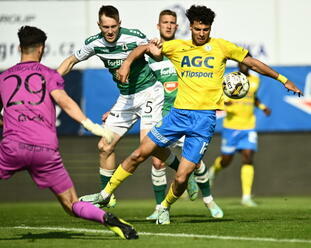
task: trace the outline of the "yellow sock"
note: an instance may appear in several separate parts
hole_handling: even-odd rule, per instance
[[[123,169],[121,164],[120,164],[114,173],[104,189],[104,193],[105,192],[109,194],[112,194],[117,187],[128,177],[132,175],[132,173],[130,173]]]
[[[252,184],[253,184],[254,176],[254,166],[250,164],[243,164],[241,168],[241,178],[242,190],[242,194],[245,195],[251,196]]]
[[[211,166],[214,168],[215,172],[217,172],[221,170],[222,170],[222,168],[221,163],[220,163],[222,158],[220,157],[222,156],[220,156],[216,158],[213,165]]]
[[[180,197],[175,196],[173,192],[173,187],[172,189],[173,184],[171,184],[170,188],[164,200],[162,201],[161,205],[166,208],[168,208]]]

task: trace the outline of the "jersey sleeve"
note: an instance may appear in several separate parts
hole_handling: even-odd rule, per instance
[[[95,55],[94,47],[93,47],[92,43],[88,43],[90,44],[85,44],[79,49],[75,51],[74,56],[80,61],[86,60],[92,56]]]
[[[47,85],[48,88],[47,89],[49,93],[53,91],[54,90],[64,90],[64,80],[62,76],[56,71],[53,70],[53,73],[52,71],[50,79]]]
[[[144,45],[148,43],[148,40],[145,34],[143,33],[138,29],[130,29],[129,32],[137,38],[136,44],[137,46],[142,45]]]
[[[144,45],[148,44],[148,39],[146,38],[144,39],[139,39],[137,42],[137,46]]]
[[[245,57],[248,53],[248,50],[233,43],[225,40],[223,39],[219,39],[218,41],[223,51],[226,58],[234,60],[240,62],[242,62]]]
[[[148,44],[148,40],[146,36],[138,30],[133,30],[137,32],[137,40],[138,38],[137,43],[136,41],[137,46],[144,45]]]
[[[166,57],[170,57],[170,56],[176,47],[178,47],[176,40],[173,40],[169,41],[163,42],[162,47],[162,54],[166,56]]]

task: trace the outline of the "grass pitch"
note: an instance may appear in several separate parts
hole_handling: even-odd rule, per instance
[[[211,218],[208,211],[199,199],[193,202],[186,200],[178,200],[171,210],[171,224],[160,226],[144,219],[152,212],[154,204],[151,200],[124,201],[120,199],[116,208],[110,211],[132,223],[138,231],[140,236],[139,240],[122,240],[115,236],[104,227],[96,223],[90,222],[67,216],[56,202],[24,203],[0,203],[0,247],[6,248],[13,247],[44,247],[88,247],[92,248],[105,247],[133,247],[137,248],[144,247],[209,247],[217,248],[230,247],[275,247],[290,248],[311,247],[311,198],[303,197],[282,198],[255,198],[260,205],[256,208],[247,208],[240,206],[238,198],[225,198],[217,199],[217,203],[223,208],[225,215],[222,220],[215,220]]]

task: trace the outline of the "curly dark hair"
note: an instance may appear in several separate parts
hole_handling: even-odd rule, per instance
[[[20,46],[22,50],[38,46],[39,45],[44,45],[47,38],[46,33],[38,28],[37,27],[29,26],[22,26],[18,31],[18,37],[20,42]]]
[[[215,16],[215,12],[214,12],[209,8],[208,8],[205,6],[196,5],[192,5],[186,12],[186,15],[191,25],[195,21],[197,21],[203,24],[210,25],[213,23]]]

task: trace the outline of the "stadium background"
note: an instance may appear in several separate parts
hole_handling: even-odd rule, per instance
[[[159,11],[168,8],[177,10],[180,27],[177,37],[182,38],[189,38],[188,23],[182,13],[192,4],[208,4],[217,14],[211,36],[224,38],[246,47],[255,56],[273,67],[296,83],[304,92],[304,97],[299,98],[290,94],[278,83],[265,77],[261,77],[262,84],[259,93],[259,98],[272,109],[272,117],[265,118],[261,112],[257,113],[259,137],[259,151],[256,155],[256,171],[254,194],[262,196],[310,195],[310,181],[311,171],[308,157],[311,143],[311,70],[310,53],[311,35],[303,28],[307,23],[311,2],[307,0],[243,0],[179,1],[110,1],[103,4],[113,4],[119,9],[123,26],[130,28],[138,28],[150,38],[158,36],[156,25]],[[13,65],[19,60],[17,36],[17,29],[23,25],[31,25],[40,27],[48,33],[47,52],[42,62],[56,69],[60,62],[82,44],[85,39],[91,35],[98,33],[96,22],[98,9],[104,2],[98,1],[0,1],[0,67],[1,71]],[[57,122],[61,148],[65,164],[73,178],[80,194],[98,191],[98,165],[97,144],[98,138],[90,136],[58,109],[57,113],[58,117]],[[88,61],[80,63],[75,70],[65,77],[67,91],[82,107],[91,119],[99,123],[102,113],[110,109],[118,96],[118,92],[108,72],[97,58],[93,58]],[[28,175],[22,173],[16,175],[9,181],[1,181],[1,201],[17,201],[50,199],[51,195],[35,190]],[[122,187],[116,193],[125,198],[152,198],[149,161]],[[226,170],[217,178],[214,192],[215,196],[240,196],[239,163],[239,155],[232,166]],[[117,149],[117,160],[120,161],[138,145],[137,126],[136,124]],[[204,160],[210,164],[219,153],[220,137],[217,133]],[[223,113],[219,112],[218,118],[217,132],[220,132]],[[229,71],[236,69],[234,62],[229,64]]]

